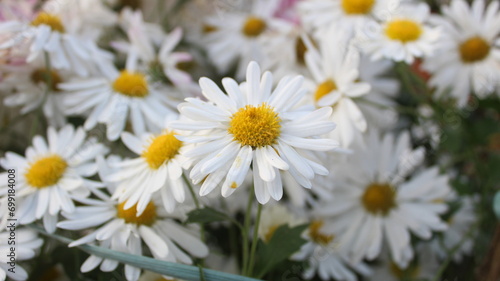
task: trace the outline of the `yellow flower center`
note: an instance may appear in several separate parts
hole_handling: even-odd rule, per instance
[[[365,191],[361,199],[363,205],[367,211],[373,214],[377,214],[380,213],[386,216],[390,210],[396,206],[395,197],[396,193],[393,187],[387,184],[381,184],[375,183],[368,186]]]
[[[370,13],[375,3],[375,0],[342,0],[341,4],[343,9],[346,14],[352,14],[350,15],[359,14],[366,14]]]
[[[390,22],[386,25],[385,32],[388,37],[393,40],[401,41],[403,43],[411,42],[419,39],[422,33],[422,29],[419,23],[411,20],[403,19],[397,19],[399,20],[394,20]]]
[[[243,146],[248,145],[253,147],[253,148],[266,146],[275,144],[280,132],[281,125],[280,124],[281,120],[278,115],[273,109],[264,102],[260,106],[256,107],[249,105],[239,109],[231,118],[230,124],[228,130],[228,132],[232,134],[235,140],[239,142]]]
[[[242,29],[242,33],[247,36],[250,37],[254,37],[258,36],[266,29],[267,25],[265,21],[260,18],[252,16],[249,16],[245,22]]]
[[[49,86],[52,91],[59,91],[57,85],[63,81],[57,72],[53,70],[50,71],[45,68],[41,68],[34,70],[31,74],[31,79],[35,84],[42,83],[49,84],[48,81],[50,81],[50,85]]]
[[[327,235],[320,232],[321,227],[323,226],[324,222],[320,220],[315,220],[314,222],[313,220],[309,226],[309,235],[310,237],[316,244],[325,245],[329,244],[334,238],[334,235]]]
[[[314,97],[315,102],[317,102],[326,95],[337,89],[337,85],[335,83],[332,79],[329,79],[318,85],[318,86],[315,92]]]
[[[50,27],[53,31],[57,31],[61,33],[65,32],[65,29],[62,23],[60,18],[58,16],[44,12],[42,12],[38,14],[38,15],[31,23],[32,26],[46,25]]]
[[[146,97],[149,93],[148,84],[146,78],[143,74],[139,73],[135,73],[124,70],[120,74],[113,83],[113,89],[117,92],[130,97]]]
[[[167,162],[178,154],[180,149],[182,146],[182,142],[176,138],[174,132],[167,132],[153,139],[151,143],[147,149],[143,152],[142,157],[144,157],[151,169],[158,169],[162,165]]]
[[[203,24],[202,27],[202,32],[205,33],[209,33],[217,31],[219,29],[216,26],[208,24]]]
[[[63,175],[68,165],[64,159],[57,155],[52,155],[38,160],[32,164],[28,170],[25,175],[27,181],[30,186],[37,188],[42,188],[46,187],[51,186],[57,183]]]
[[[124,207],[126,201],[117,205],[117,217],[124,219],[126,223],[130,223],[140,225],[144,225],[151,226],[155,221],[157,216],[156,211],[156,207],[154,203],[150,202],[146,207],[142,214],[139,216],[137,216],[137,204],[125,210]]]
[[[459,51],[462,61],[466,63],[472,63],[483,60],[489,55],[490,50],[490,46],[487,41],[477,35],[476,37],[470,38],[459,45]]]

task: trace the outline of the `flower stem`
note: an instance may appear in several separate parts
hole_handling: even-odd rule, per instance
[[[243,251],[242,266],[242,273],[243,275],[247,275],[248,265],[248,234],[250,225],[251,217],[251,212],[254,196],[253,191],[253,187],[250,191],[245,216],[244,224],[242,232]]]
[[[258,232],[260,221],[262,206],[261,204],[258,204],[257,216],[255,222],[253,234],[252,243],[250,254],[249,266],[248,271],[248,276],[252,276],[254,265],[254,259],[256,247],[258,243]]]
[[[189,190],[194,202],[196,209],[200,209],[201,206],[195,193],[193,187],[188,179],[184,173],[183,171],[182,176],[182,177],[184,181],[188,187],[188,191]],[[205,241],[205,238],[204,227],[202,223],[200,223],[200,237],[203,242]]]

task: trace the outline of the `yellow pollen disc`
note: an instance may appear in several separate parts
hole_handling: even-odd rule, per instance
[[[332,79],[329,79],[322,83],[318,85],[318,86],[315,92],[314,97],[315,102],[317,102],[326,95],[337,89],[337,85],[335,83]]]
[[[419,23],[411,20],[403,19],[397,19],[399,20],[394,20],[388,23],[385,30],[386,34],[390,39],[400,41],[404,43],[411,42],[419,39],[422,33],[422,29]]]
[[[135,73],[124,70],[120,72],[120,75],[114,81],[112,86],[115,91],[124,95],[131,97],[146,97],[149,93],[148,84],[146,79],[144,75],[140,73]]]
[[[218,28],[216,26],[208,24],[204,24],[202,27],[202,32],[205,33],[210,33],[218,30]]]
[[[354,15],[355,14],[366,14],[370,13],[372,9],[375,2],[375,0],[342,0],[342,7],[345,13],[348,14]]]
[[[309,235],[311,238],[316,244],[325,245],[329,244],[334,238],[334,235],[327,235],[320,232],[320,230],[324,223],[320,220],[315,220],[314,222],[313,220],[309,226]]]
[[[167,162],[178,154],[180,149],[182,146],[182,142],[176,138],[174,132],[168,132],[153,139],[151,143],[147,149],[143,152],[142,156],[147,162],[151,169],[158,169],[162,165]]]
[[[31,73],[31,79],[34,83],[38,84],[39,83],[43,83],[47,84],[48,81],[50,81],[50,89],[53,91],[59,91],[57,85],[63,81],[57,72],[53,70],[49,71],[45,68],[40,68],[35,70]]]
[[[267,25],[265,21],[257,17],[251,16],[249,16],[243,26],[242,31],[243,34],[249,37],[254,37],[258,36],[266,29]]]
[[[32,164],[28,170],[25,175],[27,181],[30,186],[37,188],[42,188],[46,187],[51,186],[57,183],[63,175],[68,165],[64,159],[57,155],[52,155],[38,160]]]
[[[46,25],[50,27],[53,31],[57,31],[61,33],[65,32],[65,29],[59,17],[55,15],[43,12],[42,12],[38,14],[38,15],[31,23],[32,26]]]
[[[264,236],[264,240],[265,242],[269,242],[277,229],[282,225],[273,225],[273,227],[272,225]]]
[[[396,193],[393,187],[387,184],[381,184],[375,183],[368,186],[365,191],[361,199],[363,205],[367,211],[373,214],[377,214],[380,213],[385,216],[390,210],[396,206],[395,197]]]
[[[477,36],[469,39],[463,42],[459,47],[459,51],[462,61],[466,63],[471,63],[481,61],[486,58],[489,54],[490,50],[490,46],[487,41]]]
[[[124,219],[126,223],[131,223],[141,225],[151,225],[155,222],[156,218],[156,207],[154,203],[150,202],[146,207],[142,214],[139,216],[137,216],[137,204],[133,206],[128,209],[124,210],[125,202],[121,203],[117,205],[117,217]]]
[[[278,115],[273,109],[264,102],[260,106],[256,107],[248,105],[233,114],[229,125],[228,132],[232,134],[235,140],[239,142],[243,146],[248,145],[254,148],[272,145],[276,143],[276,141],[280,134],[281,125],[280,124],[281,120]]]

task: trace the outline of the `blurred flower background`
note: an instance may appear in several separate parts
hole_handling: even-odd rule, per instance
[[[265,280],[394,280],[415,281],[464,280],[499,281],[500,273],[500,1],[496,0],[250,0],[0,0],[0,280]]]

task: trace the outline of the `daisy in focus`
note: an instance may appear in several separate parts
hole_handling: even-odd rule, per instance
[[[350,163],[358,168],[353,170],[351,165],[338,168],[337,177],[331,179],[335,185],[332,199],[321,202],[315,211],[329,221],[339,235],[339,247],[346,252],[352,262],[358,262],[365,258],[372,260],[379,255],[384,244],[388,245],[392,260],[401,268],[406,268],[413,257],[413,250],[410,243],[410,232],[422,239],[430,239],[433,231],[444,231],[448,225],[439,218],[447,209],[444,199],[451,193],[447,176],[439,174],[437,167],[422,169],[417,173],[411,174],[422,162],[424,150],[420,148],[415,150],[411,149],[409,134],[404,132],[396,138],[393,134],[387,134],[381,139],[377,132],[371,131],[366,140],[366,147],[358,147],[353,154],[348,157]]]
[[[86,130],[92,129],[99,123],[103,123],[107,126],[106,137],[110,140],[117,140],[125,128],[126,122],[130,121],[134,134],[141,135],[147,131],[154,132],[162,128],[165,115],[174,114],[174,109],[177,104],[175,100],[170,99],[165,93],[173,93],[175,89],[150,81],[150,77],[136,69],[137,58],[130,55],[127,59],[126,69],[119,71],[115,68],[109,68],[104,77],[73,80],[69,82],[59,84],[59,88],[64,91],[64,106],[68,115],[83,114],[90,112],[84,124]]]
[[[306,53],[305,57],[306,63],[311,75],[311,79],[307,79],[305,85],[311,93],[308,97],[308,103],[320,107],[328,106],[333,108],[333,113],[330,119],[338,124],[339,129],[332,132],[332,136],[340,140],[341,145],[346,147],[353,143],[356,139],[361,139],[361,133],[365,132],[367,128],[367,123],[363,114],[354,99],[367,95],[370,91],[371,87],[368,83],[359,81],[359,71],[358,71],[360,56],[358,52],[351,43],[352,33],[334,27],[329,30],[325,40],[321,41],[319,50],[311,46]]]
[[[282,19],[275,16],[280,0],[257,0],[251,2],[250,12],[226,12],[223,16],[217,15],[212,16],[206,19],[205,24],[205,35],[203,39],[203,47],[207,49],[208,56],[217,69],[219,73],[226,74],[236,62],[237,66],[235,79],[243,79],[245,75],[245,71],[246,67],[250,61],[256,61],[260,63],[264,61],[265,53],[265,48],[264,44],[268,44],[280,37],[280,34],[285,34],[293,27],[290,23]]]
[[[11,237],[11,233],[4,231],[0,233],[0,280],[6,280],[7,277],[14,280],[24,280],[28,279],[28,274],[24,268],[19,265],[18,261],[28,260],[35,257],[36,253],[43,243],[43,240],[39,238],[35,231],[28,229],[16,229],[15,240],[8,239]],[[14,259],[15,266],[13,267],[15,272],[11,272],[12,266],[8,263],[12,262],[8,255],[11,255],[11,248],[15,245],[16,252],[15,253],[15,261]],[[14,240],[15,244],[8,243]]]
[[[413,4],[406,3],[400,5],[396,11],[388,18],[379,23],[373,21],[372,23],[375,28],[362,30],[357,32],[358,36],[357,41],[363,52],[369,54],[373,60],[378,60],[382,58],[390,59],[396,61],[403,61],[411,65],[416,58],[420,58],[430,56],[436,48],[436,43],[440,36],[439,27],[432,27],[427,23],[430,15],[430,9],[428,5],[424,3]]]
[[[7,21],[0,24],[0,38],[2,38],[2,42],[0,42],[0,49],[19,48],[29,46],[26,62],[31,62],[42,57],[47,53],[53,68],[60,70],[70,70],[81,76],[87,76],[92,73],[96,74],[101,72],[112,66],[112,55],[109,53],[99,48],[95,42],[95,36],[84,36],[81,27],[88,27],[84,20],[78,22],[74,9],[71,13],[70,9],[80,6],[68,1],[63,3],[60,0],[46,1],[39,12],[34,12],[30,21],[26,21],[24,17],[20,19]]]
[[[157,204],[154,200],[149,202],[141,215],[137,215],[137,204],[128,209],[123,208],[127,202],[119,203],[104,195],[99,200],[91,199],[78,200],[87,206],[76,207],[73,213],[62,213],[68,220],[59,222],[57,226],[64,229],[73,230],[80,230],[94,227],[98,227],[85,236],[71,243],[70,247],[98,241],[100,246],[114,250],[129,253],[135,255],[143,255],[142,245],[146,245],[155,259],[191,264],[192,260],[188,253],[194,257],[201,258],[208,255],[208,248],[197,236],[196,231],[191,230],[175,221],[175,219],[185,219],[185,214],[167,214],[161,204]],[[119,261],[110,260],[92,255],[81,266],[81,272],[88,272],[100,265],[100,269],[106,272],[116,270]],[[137,281],[142,269],[125,264],[125,276],[128,281]]]
[[[93,139],[85,141],[86,135],[82,128],[75,129],[70,125],[66,125],[59,132],[49,126],[47,133],[48,142],[40,136],[33,137],[33,146],[27,148],[24,157],[12,152],[7,152],[4,158],[0,159],[0,165],[5,169],[15,169],[18,173],[16,187],[16,196],[20,201],[17,214],[20,224],[28,224],[38,219],[43,219],[44,228],[49,232],[54,232],[60,210],[70,213],[74,211],[75,205],[72,199],[76,197],[87,197],[90,190],[100,187],[99,183],[83,178],[93,176],[97,171],[97,166],[95,162],[95,156],[107,153],[107,148]],[[3,181],[0,190],[2,197],[7,195],[7,181]]]
[[[423,68],[432,74],[428,85],[435,87],[438,97],[448,94],[457,100],[458,107],[465,107],[471,93],[475,93],[480,99],[494,91],[500,82],[500,51],[498,43],[498,35],[500,31],[500,14],[498,1],[491,1],[487,6],[484,0],[477,0],[470,6],[463,0],[451,1],[449,6],[442,7],[442,16],[436,16],[435,22],[442,30],[443,36],[439,43],[437,53],[424,61]]]
[[[162,199],[164,208],[170,213],[174,211],[176,202],[180,203],[184,202],[185,196],[185,186],[182,178],[183,170],[183,166],[190,163],[181,155],[184,148],[184,143],[176,138],[177,132],[167,129],[158,134],[153,134],[147,133],[139,137],[133,135],[127,132],[122,133],[122,141],[128,148],[141,157],[110,164],[118,171],[108,176],[104,177],[105,181],[113,182],[117,184],[117,188],[113,195],[113,199],[117,199],[121,203],[126,202],[123,209],[127,210],[137,204],[137,215],[141,215],[156,192]]]
[[[195,184],[203,181],[200,191],[200,197],[208,194],[222,181],[221,193],[223,197],[228,197],[241,185],[252,164],[255,194],[259,203],[265,204],[271,197],[275,200],[280,200],[283,193],[280,171],[288,171],[298,183],[307,188],[312,188],[311,182],[315,174],[328,174],[327,170],[320,164],[305,157],[300,150],[327,151],[337,148],[338,144],[331,139],[315,138],[331,131],[336,127],[333,122],[327,121],[331,113],[331,108],[323,108],[312,111],[297,108],[306,93],[305,89],[301,89],[303,78],[299,76],[293,78],[289,77],[281,79],[275,90],[271,91],[273,81],[271,72],[265,72],[261,79],[261,72],[257,63],[251,61],[247,70],[247,81],[239,86],[232,78],[223,78],[222,83],[228,95],[224,94],[214,82],[207,78],[200,78],[200,84],[203,95],[207,98],[208,102],[190,98],[177,107],[185,120],[172,122],[171,127],[178,130],[192,131],[193,135],[178,137],[181,141],[197,144],[194,148],[186,151],[184,156],[192,158],[195,163],[189,175]]]

